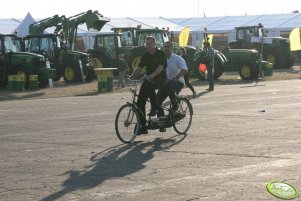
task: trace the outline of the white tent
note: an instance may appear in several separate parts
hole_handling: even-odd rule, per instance
[[[301,27],[301,13],[289,13],[287,14],[260,15],[240,16],[229,16],[209,17],[187,18],[175,18],[153,17],[129,18],[130,17],[120,18],[113,18],[102,28],[101,33],[107,33],[112,32],[111,28],[116,27],[124,27],[141,25],[144,28],[165,27],[170,29],[168,30],[173,31],[176,36],[184,27],[189,27],[191,36],[191,45],[198,47],[200,47],[204,31],[204,27],[207,27],[208,33],[217,34],[224,34],[228,35],[228,41],[232,41],[235,37],[235,27],[251,25],[256,25],[261,22],[267,30],[268,28],[268,36],[280,36],[281,32],[289,32],[296,27]],[[14,19],[0,19],[0,33],[5,34],[14,33],[17,28],[18,31],[18,35],[25,35],[28,33],[29,25],[35,21],[29,12],[23,21]],[[100,32],[89,32],[84,24],[78,27],[78,35],[83,37],[83,40],[86,48],[91,48],[94,40],[93,36]],[[52,28],[48,28],[45,32],[53,33]]]
[[[14,33],[16,29],[20,23],[20,21],[16,19],[0,19],[0,34],[9,34]]]
[[[17,36],[24,36],[28,34],[29,32],[29,25],[35,22],[36,22],[33,17],[32,17],[30,13],[29,12],[26,16],[16,29],[17,33]]]

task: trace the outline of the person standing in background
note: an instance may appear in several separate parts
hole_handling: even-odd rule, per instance
[[[118,59],[118,64],[119,76],[119,80],[118,84],[117,89],[121,86],[123,88],[125,87],[125,83],[124,78],[125,72],[129,70],[129,68],[125,60],[124,61],[124,56],[123,54],[119,54]]]
[[[195,90],[189,81],[189,73],[187,72],[184,76],[185,83],[188,88],[192,91],[193,95],[194,98],[196,96],[196,92]],[[178,48],[177,54],[183,58],[185,61],[187,65],[187,58],[186,51],[184,47],[179,47],[179,50]]]
[[[208,75],[207,79],[208,79],[209,84],[209,88],[205,90],[209,91],[213,91],[214,89],[214,79],[213,75],[214,61],[215,51],[211,46],[209,42],[206,42],[204,46],[207,50],[207,52],[205,56],[206,63]]]

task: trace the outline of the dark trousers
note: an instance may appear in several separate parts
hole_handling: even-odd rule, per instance
[[[151,82],[153,81],[144,80],[141,86],[138,97],[137,102],[138,109],[140,110],[139,116],[142,127],[145,127],[146,120],[145,113],[145,108],[147,99],[150,99],[150,103],[152,108],[157,108],[158,106],[157,98],[155,90],[159,88],[163,83],[163,81]]]
[[[211,63],[207,65],[207,74],[208,72],[207,77],[209,84],[209,89],[214,89],[214,84],[213,69],[213,64]]]
[[[193,87],[190,83],[189,80],[189,76],[187,72],[184,76],[185,84],[192,92],[196,92],[195,91]]]
[[[184,85],[182,82],[173,80],[167,80],[165,84],[159,89],[158,94],[158,104],[161,106],[161,105],[167,97],[168,95],[170,99],[172,104],[177,104],[176,99],[176,93],[179,93],[183,87]],[[164,116],[164,111],[160,106],[158,116]]]

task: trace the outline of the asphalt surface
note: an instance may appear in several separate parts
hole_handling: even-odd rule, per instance
[[[0,201],[51,201],[55,200],[74,201],[113,200],[121,201],[162,200],[232,200],[253,201],[264,200],[279,200],[267,192],[266,184],[272,180],[282,180],[301,190],[301,79],[281,81],[267,81],[227,85],[217,85],[214,91],[207,93],[204,86],[196,87],[198,93],[197,97],[191,100],[194,110],[192,127],[186,135],[177,135],[171,127],[166,133],[151,130],[148,135],[138,136],[134,143],[126,145],[119,142],[114,129],[114,120],[118,108],[130,99],[130,93],[113,93],[90,96],[68,97],[30,100],[4,101],[0,103],[0,171]],[[190,94],[189,90],[185,89],[182,94]]]

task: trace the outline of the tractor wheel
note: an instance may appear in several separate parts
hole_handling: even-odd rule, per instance
[[[201,71],[201,67],[202,63],[199,59],[196,63],[197,64],[194,69],[194,73],[196,77],[200,80],[205,80],[205,72]]]
[[[223,73],[222,65],[220,61],[216,59],[214,67],[214,78],[215,80],[220,78],[220,77]]]
[[[289,68],[293,66],[295,62],[296,56],[296,54],[292,52],[293,55],[294,56],[290,58],[288,62],[288,65],[285,67]]]
[[[16,68],[13,72],[13,74],[18,75],[23,75],[25,78],[25,82],[24,87],[27,89],[29,85],[29,74],[28,69],[27,69],[23,67],[18,67],[20,68]]]
[[[138,67],[141,60],[141,57],[143,56],[139,55],[135,55],[131,57],[129,64],[130,64],[129,67],[131,71],[134,71],[136,67]]]
[[[248,64],[242,64],[239,70],[239,73],[242,79],[244,80],[248,80],[257,78],[258,74],[254,66],[250,64],[246,63]]]
[[[71,62],[66,64],[64,70],[63,75],[65,82],[72,83],[79,81],[81,76],[79,66],[80,65],[75,62]]]
[[[264,60],[268,61],[268,62],[273,64],[273,68],[281,68],[285,67],[285,61],[284,57],[279,50],[275,49],[271,49],[267,51],[264,55]]]
[[[94,57],[93,56],[92,61],[94,68],[108,68],[109,66],[109,62],[107,58],[103,55],[96,55],[96,57]]]

